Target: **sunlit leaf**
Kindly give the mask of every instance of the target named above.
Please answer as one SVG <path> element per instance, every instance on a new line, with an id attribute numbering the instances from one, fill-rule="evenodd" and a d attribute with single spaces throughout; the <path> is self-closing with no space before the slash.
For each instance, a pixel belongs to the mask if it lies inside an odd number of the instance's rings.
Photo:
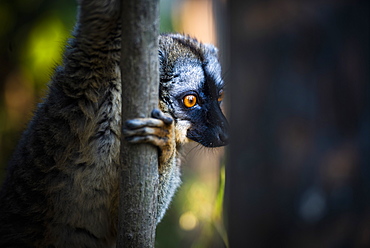
<path id="1" fill-rule="evenodd" d="M 41 84 L 45 84 L 49 79 L 53 69 L 56 65 L 61 63 L 63 47 L 68 36 L 68 32 L 66 28 L 63 24 L 61 20 L 56 17 L 52 16 L 44 19 L 37 24 L 35 26 L 31 32 L 28 43 L 26 54 L 25 54 L 27 63 L 25 66 L 29 67 L 34 77 L 36 82 Z"/>

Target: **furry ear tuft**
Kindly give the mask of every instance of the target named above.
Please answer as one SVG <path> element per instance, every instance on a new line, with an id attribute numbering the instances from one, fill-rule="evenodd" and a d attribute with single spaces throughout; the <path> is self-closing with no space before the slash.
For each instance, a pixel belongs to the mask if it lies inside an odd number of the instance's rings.
<path id="1" fill-rule="evenodd" d="M 218 57 L 218 50 L 214 45 L 210 44 L 203 44 L 206 49 L 213 55 L 217 57 Z"/>
<path id="2" fill-rule="evenodd" d="M 164 63 L 166 61 L 167 57 L 166 51 L 160 49 L 158 50 L 159 60 L 160 64 Z"/>

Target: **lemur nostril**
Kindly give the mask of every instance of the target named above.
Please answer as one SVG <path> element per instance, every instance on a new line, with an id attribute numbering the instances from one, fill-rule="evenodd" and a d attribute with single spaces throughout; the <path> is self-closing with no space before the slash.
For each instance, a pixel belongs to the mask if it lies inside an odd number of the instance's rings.
<path id="1" fill-rule="evenodd" d="M 220 133 L 219 136 L 219 138 L 222 142 L 227 143 L 228 143 L 228 135 L 224 133 Z"/>

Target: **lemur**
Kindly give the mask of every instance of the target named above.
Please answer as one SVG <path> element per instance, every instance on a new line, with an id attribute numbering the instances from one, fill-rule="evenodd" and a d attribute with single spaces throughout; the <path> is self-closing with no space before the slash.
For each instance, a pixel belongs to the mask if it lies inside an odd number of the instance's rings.
<path id="1" fill-rule="evenodd" d="M 223 82 L 216 49 L 213 45 L 203 44 L 188 36 L 177 34 L 165 34 L 159 36 L 159 48 L 160 76 L 158 109 L 153 109 L 152 118 L 133 119 L 121 124 L 121 84 L 119 67 L 121 36 L 120 29 L 119 0 L 80 0 L 76 25 L 65 51 L 62 65 L 57 67 L 49 85 L 48 93 L 43 102 L 39 104 L 10 161 L 7 176 L 0 192 L 0 247 L 114 247 L 117 235 L 120 167 L 119 155 L 121 134 L 133 143 L 148 142 L 159 147 L 159 184 L 157 224 L 161 220 L 176 190 L 180 184 L 180 173 L 178 153 L 182 145 L 192 140 L 206 147 L 226 146 L 228 139 L 227 129 L 228 125 L 220 107 L 223 94 Z"/>

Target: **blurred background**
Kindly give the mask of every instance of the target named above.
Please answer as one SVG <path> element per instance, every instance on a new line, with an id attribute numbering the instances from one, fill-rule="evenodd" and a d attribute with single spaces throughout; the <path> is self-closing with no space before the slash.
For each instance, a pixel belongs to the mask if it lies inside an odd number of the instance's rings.
<path id="1" fill-rule="evenodd" d="M 230 106 L 229 104 L 232 139 L 227 156 L 225 204 L 230 247 L 323 247 L 328 248 L 341 247 L 370 247 L 370 160 L 369 35 L 369 1 L 329 0 L 254 0 L 244 1 L 230 0 L 228 4 L 229 23 L 227 33 L 230 54 L 229 73 L 226 77 L 231 89 Z"/>
<path id="2" fill-rule="evenodd" d="M 181 32 L 190 34 L 203 42 L 216 44 L 219 48 L 226 88 L 225 111 L 230 116 L 232 141 L 224 161 L 221 148 L 210 150 L 189 146 L 183 153 L 183 183 L 164 219 L 157 229 L 157 247 L 215 247 L 288 247 L 370 247 L 370 155 L 369 16 L 369 0 L 161 0 L 161 32 Z M 54 1 L 48 0 L 1 0 L 0 5 L 0 184 L 4 177 L 7 162 L 36 105 L 47 92 L 47 83 L 56 65 L 60 64 L 63 49 L 75 22 L 76 8 L 75 0 Z"/>

